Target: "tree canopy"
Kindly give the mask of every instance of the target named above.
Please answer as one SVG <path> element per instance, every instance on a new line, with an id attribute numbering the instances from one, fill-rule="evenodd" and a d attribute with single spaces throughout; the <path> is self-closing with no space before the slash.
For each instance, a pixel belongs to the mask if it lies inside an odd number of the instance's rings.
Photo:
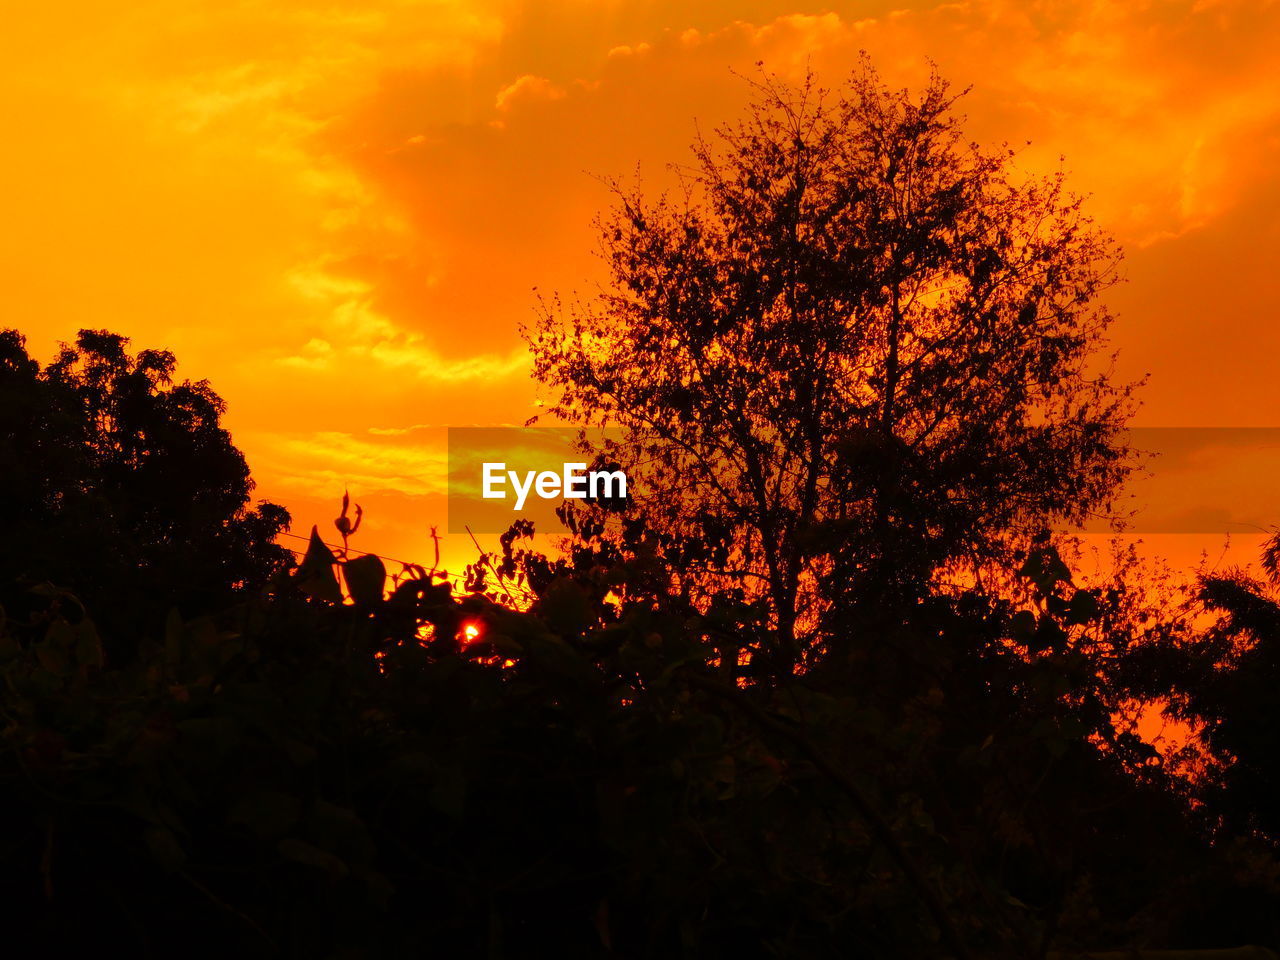
<path id="1" fill-rule="evenodd" d="M 986 150 L 966 142 L 948 85 L 936 75 L 919 97 L 886 88 L 866 64 L 836 96 L 809 81 L 795 89 L 766 76 L 746 117 L 695 143 L 693 166 L 681 169 L 683 192 L 655 199 L 616 184 L 617 207 L 598 224 L 610 282 L 594 301 L 549 304 L 530 336 L 538 377 L 552 389 L 558 416 L 620 428 L 624 437 L 601 450 L 637 473 L 642 490 L 629 507 L 636 524 L 606 524 L 603 537 L 632 551 L 627 533 L 647 529 L 679 589 L 704 602 L 728 588 L 768 604 L 775 655 L 791 664 L 825 648 L 835 633 L 820 612 L 834 597 L 913 595 L 942 569 L 1004 555 L 1047 526 L 1102 510 L 1127 472 L 1119 431 L 1130 409 L 1130 386 L 1112 384 L 1097 356 L 1110 318 L 1097 296 L 1115 281 L 1119 253 L 1064 187 L 1063 179 L 1020 176 L 1008 149 Z"/>
<path id="2" fill-rule="evenodd" d="M 74 345 L 65 345 L 53 361 L 44 367 L 29 356 L 17 331 L 0 331 L 0 500 L 13 506 L 5 525 L 6 550 L 0 556 L 0 583 L 51 581 L 72 590 L 123 633 L 131 632 L 146 620 L 160 624 L 172 605 L 191 615 L 225 606 L 237 590 L 262 584 L 287 563 L 289 554 L 273 542 L 289 520 L 284 509 L 271 503 L 249 504 L 253 484 L 244 458 L 219 422 L 226 406 L 206 381 L 174 381 L 176 359 L 168 351 L 146 350 L 130 356 L 126 337 L 102 331 L 82 330 Z"/>

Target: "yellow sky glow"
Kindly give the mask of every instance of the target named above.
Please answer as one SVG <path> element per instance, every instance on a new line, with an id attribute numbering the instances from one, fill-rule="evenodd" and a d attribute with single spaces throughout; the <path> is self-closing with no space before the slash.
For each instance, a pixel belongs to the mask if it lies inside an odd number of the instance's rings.
<path id="1" fill-rule="evenodd" d="M 1139 423 L 1157 425 L 1276 425 L 1280 227 L 1280 79 L 1272 52 L 1280 38 L 1280 4 L 1229 0 L 1098 2 L 829 3 L 647 0 L 255 2 L 140 0 L 122 9 L 57 0 L 10 11 L 0 38 L 0 124 L 6 135 L 0 158 L 2 325 L 19 327 L 42 358 L 81 327 L 107 328 L 177 352 L 184 376 L 210 379 L 230 404 L 228 423 L 253 466 L 260 493 L 293 509 L 299 532 L 331 520 L 345 484 L 367 510 L 358 545 L 414 560 L 429 555 L 431 524 L 443 528 L 444 425 L 519 424 L 537 410 L 518 327 L 532 317 L 534 290 L 589 293 L 598 275 L 590 219 L 609 199 L 596 175 L 640 175 L 660 186 L 667 161 L 684 161 L 696 122 L 705 129 L 738 112 L 748 95 L 742 78 L 757 61 L 789 77 L 811 68 L 835 85 L 865 48 L 891 83 L 918 84 L 933 61 L 957 87 L 974 86 L 963 105 L 975 140 L 1016 144 L 1027 171 L 1065 169 L 1127 250 L 1127 283 L 1112 294 L 1122 375 L 1152 374 Z"/>

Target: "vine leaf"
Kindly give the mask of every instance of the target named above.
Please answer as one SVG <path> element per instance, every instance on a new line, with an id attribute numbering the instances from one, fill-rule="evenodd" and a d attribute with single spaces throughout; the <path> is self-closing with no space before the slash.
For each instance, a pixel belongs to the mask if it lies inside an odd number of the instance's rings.
<path id="1" fill-rule="evenodd" d="M 320 537 L 317 527 L 313 525 L 307 550 L 294 576 L 295 581 L 302 592 L 311 598 L 331 603 L 341 603 L 342 595 L 334 569 L 335 559 L 333 554 Z"/>
<path id="2" fill-rule="evenodd" d="M 374 605 L 382 600 L 386 576 L 385 566 L 379 556 L 368 554 L 345 562 L 342 566 L 343 575 L 351 598 L 357 605 L 368 606 Z"/>

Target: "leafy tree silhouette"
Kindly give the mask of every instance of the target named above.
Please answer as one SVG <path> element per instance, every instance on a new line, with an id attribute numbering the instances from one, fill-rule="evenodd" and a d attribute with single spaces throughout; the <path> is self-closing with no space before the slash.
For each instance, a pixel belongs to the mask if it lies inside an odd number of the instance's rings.
<path id="1" fill-rule="evenodd" d="M 868 62 L 837 97 L 808 80 L 797 89 L 765 76 L 747 118 L 694 145 L 694 167 L 683 172 L 683 195 L 651 200 L 616 183 L 617 208 L 599 222 L 602 255 L 612 274 L 606 290 L 591 303 L 548 302 L 529 336 L 537 376 L 555 392 L 554 414 L 619 427 L 624 439 L 599 443 L 600 455 L 623 463 L 638 476 L 626 524 L 588 506 L 582 530 L 601 524 L 600 540 L 627 554 L 658 556 L 676 590 L 699 606 L 732 595 L 769 609 L 769 630 L 757 647 L 783 673 L 841 641 L 823 614 L 836 599 L 885 606 L 893 597 L 912 598 L 941 569 L 1008 557 L 1042 527 L 1103 508 L 1128 469 L 1118 431 L 1129 412 L 1131 391 L 1092 367 L 1110 319 L 1096 296 L 1116 280 L 1117 249 L 1091 222 L 1059 177 L 1019 178 L 1009 150 L 987 151 L 965 143 L 947 84 L 935 75 L 919 98 L 885 88 Z"/>
<path id="2" fill-rule="evenodd" d="M 1227 835 L 1256 835 L 1280 845 L 1280 728 L 1276 721 L 1275 695 L 1280 678 L 1280 534 L 1267 543 L 1262 556 L 1262 580 L 1236 568 L 1200 578 L 1196 597 L 1213 622 L 1147 670 L 1148 680 L 1172 688 L 1175 712 L 1202 727 L 1201 739 L 1217 762 L 1217 768 L 1206 772 L 1198 792 L 1218 830 Z"/>
<path id="3" fill-rule="evenodd" d="M 289 521 L 285 509 L 270 503 L 248 505 L 253 485 L 244 459 L 219 421 L 225 406 L 206 381 L 174 383 L 175 359 L 168 351 L 145 350 L 131 357 L 125 336 L 85 329 L 43 369 L 27 354 L 23 338 L 15 331 L 0 332 L 0 484 L 0 501 L 12 507 L 5 524 L 6 549 L 0 557 L 0 583 L 49 580 L 76 592 L 99 616 L 118 646 L 108 654 L 129 656 L 130 638 L 160 622 L 172 606 L 190 615 L 224 606 L 238 590 L 261 585 L 287 562 L 288 553 L 272 542 Z"/>
<path id="4" fill-rule="evenodd" d="M 836 98 L 809 81 L 794 89 L 766 76 L 747 119 L 697 143 L 681 197 L 652 200 L 616 184 L 617 208 L 598 223 L 611 283 L 591 302 L 548 301 L 529 336 L 537 376 L 553 391 L 555 415 L 621 430 L 584 446 L 601 462 L 621 462 L 634 476 L 628 503 L 565 505 L 571 561 L 558 568 L 526 556 L 522 568 L 530 583 L 556 585 L 555 574 L 574 575 L 595 600 L 612 591 L 623 611 L 658 611 L 691 624 L 720 675 L 714 693 L 782 728 L 797 717 L 821 717 L 805 731 L 843 771 L 875 771 L 867 821 L 880 808 L 906 838 L 914 815 L 965 850 L 947 883 L 954 922 L 935 918 L 950 950 L 962 954 L 964 917 L 989 911 L 1025 956 L 1044 952 L 1052 941 L 1095 945 L 1130 938 L 1143 910 L 1171 919 L 1194 894 L 1160 878 L 1182 867 L 1207 871 L 1211 859 L 1168 770 L 1122 709 L 1133 695 L 1162 695 L 1129 668 L 1167 654 L 1181 638 L 1163 611 L 1144 607 L 1140 570 L 1085 588 L 1062 559 L 1052 528 L 1106 509 L 1130 469 L 1120 430 L 1133 408 L 1134 385 L 1111 382 L 1103 354 L 1110 317 L 1098 296 L 1115 281 L 1119 252 L 1066 190 L 1063 177 L 1019 177 L 1008 149 L 993 152 L 965 143 L 947 84 L 935 76 L 919 98 L 886 88 L 868 64 Z M 1212 944 L 1216 934 L 1186 927 L 1171 936 Z"/>

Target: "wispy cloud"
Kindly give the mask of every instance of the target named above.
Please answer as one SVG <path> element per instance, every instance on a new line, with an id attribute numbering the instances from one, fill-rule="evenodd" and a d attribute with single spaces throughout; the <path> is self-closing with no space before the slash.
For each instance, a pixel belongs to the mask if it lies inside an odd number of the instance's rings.
<path id="1" fill-rule="evenodd" d="M 258 470 L 271 477 L 274 485 L 318 497 L 334 497 L 347 487 L 373 493 L 392 491 L 418 497 L 442 494 L 447 490 L 447 451 L 435 444 L 405 442 L 382 435 L 361 436 L 335 431 L 317 431 L 305 433 L 281 433 L 256 435 Z"/>
<path id="2" fill-rule="evenodd" d="M 522 422 L 534 407 L 518 325 L 532 316 L 535 288 L 591 292 L 601 276 L 590 219 L 610 198 L 593 174 L 630 174 L 639 162 L 647 189 L 670 182 L 666 163 L 686 160 L 695 118 L 704 131 L 741 110 L 756 61 L 793 78 L 811 67 L 835 85 L 866 48 L 892 84 L 919 84 L 933 59 L 958 88 L 974 85 L 962 106 L 976 140 L 1012 143 L 1025 170 L 1066 169 L 1096 215 L 1129 247 L 1131 284 L 1115 294 L 1123 315 L 1115 336 L 1128 370 L 1154 374 L 1145 398 L 1155 422 L 1267 420 L 1280 401 L 1280 383 L 1268 372 L 1280 335 L 1259 305 L 1280 299 L 1275 272 L 1280 201 L 1272 176 L 1280 155 L 1280 74 L 1273 66 L 1280 5 L 1248 0 L 1185 0 L 1132 4 L 981 0 L 859 5 L 859 13 L 815 12 L 792 0 L 730 0 L 584 3 L 579 0 L 284 0 L 263 5 L 141 0 L 124 12 L 89 0 L 60 0 L 15 11 L 0 38 L 0 119 L 12 136 L 0 159 L 7 311 L 46 351 L 84 325 L 118 328 L 139 343 L 175 348 L 187 376 L 208 377 L 230 402 L 232 425 L 269 497 L 329 496 L 344 480 L 420 498 L 443 487 L 442 446 L 414 424 Z M 1215 331 L 1227 323 L 1252 349 L 1234 352 Z"/>

